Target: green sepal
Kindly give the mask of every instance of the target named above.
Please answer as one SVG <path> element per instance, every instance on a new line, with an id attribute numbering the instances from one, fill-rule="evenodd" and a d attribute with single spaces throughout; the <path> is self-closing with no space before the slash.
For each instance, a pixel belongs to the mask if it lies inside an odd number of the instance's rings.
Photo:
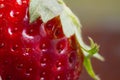
<path id="1" fill-rule="evenodd" d="M 87 55 L 87 57 L 91 57 L 99 51 L 99 45 L 98 45 L 95 43 L 94 42 L 92 39 L 92 38 L 89 37 L 90 43 L 90 48 L 92 49 L 87 50 L 89 49 L 81 48 L 85 50 L 83 51 L 85 51 L 90 54 Z"/>
<path id="2" fill-rule="evenodd" d="M 97 58 L 98 59 L 102 61 L 104 61 L 104 58 L 99 54 L 98 53 L 99 49 L 99 45 L 98 45 L 95 43 L 94 42 L 92 39 L 92 38 L 89 37 L 90 42 L 90 46 L 86 46 L 90 48 L 88 49 L 84 49 L 86 48 L 82 47 L 85 57 L 84 55 L 84 66 L 88 74 L 95 80 L 100 80 L 100 79 L 95 73 L 92 66 L 91 59 L 93 57 Z M 87 52 L 87 56 L 86 54 Z M 96 56 L 94 56 L 94 55 L 95 55 Z"/>
<path id="3" fill-rule="evenodd" d="M 84 43 L 81 47 L 83 51 L 85 56 L 89 58 L 93 57 L 99 59 L 100 61 L 104 61 L 105 59 L 98 53 L 99 51 L 99 45 L 92 40 L 93 39 L 89 37 L 88 39 L 90 40 L 90 46 L 89 46 L 85 44 Z"/>
<path id="4" fill-rule="evenodd" d="M 34 22 L 37 18 L 41 17 L 43 22 L 46 22 L 59 15 L 60 15 L 61 11 L 62 13 L 62 9 L 61 5 L 58 4 L 60 3 L 56 0 L 30 0 L 29 12 L 30 14 L 30 23 Z"/>
<path id="5" fill-rule="evenodd" d="M 100 79 L 95 73 L 92 66 L 91 59 L 85 56 L 84 59 L 84 66 L 89 75 L 95 80 L 100 80 Z"/>

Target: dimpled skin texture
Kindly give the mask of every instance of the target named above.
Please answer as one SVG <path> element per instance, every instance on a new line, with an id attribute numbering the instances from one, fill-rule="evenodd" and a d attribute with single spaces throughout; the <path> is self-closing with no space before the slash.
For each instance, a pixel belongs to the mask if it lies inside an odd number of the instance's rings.
<path id="1" fill-rule="evenodd" d="M 51 20 L 46 23 L 43 23 L 41 19 L 39 17 L 37 20 L 30 24 L 29 21 L 29 13 L 28 9 L 29 5 L 29 0 L 0 0 L 0 75 L 2 79 L 3 80 L 78 80 L 81 71 L 83 59 L 83 55 L 81 50 L 80 49 L 78 44 L 75 39 L 74 35 L 69 38 L 65 37 L 65 36 L 63 32 L 59 16 Z"/>

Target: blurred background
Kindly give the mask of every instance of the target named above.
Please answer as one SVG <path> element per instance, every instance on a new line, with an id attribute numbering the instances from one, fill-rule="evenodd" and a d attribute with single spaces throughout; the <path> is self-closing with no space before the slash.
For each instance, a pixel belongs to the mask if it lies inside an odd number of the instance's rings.
<path id="1" fill-rule="evenodd" d="M 88 36 L 92 37 L 94 41 L 98 43 L 100 46 L 100 54 L 105 57 L 105 62 L 101 62 L 95 59 L 92 59 L 92 63 L 95 71 L 99 76 L 101 79 L 102 80 L 120 80 L 120 0 L 65 0 L 67 4 L 72 10 L 79 18 L 83 27 L 82 26 L 82 30 L 83 38 L 86 44 L 89 44 L 88 37 Z M 92 80 L 86 72 L 84 69 L 82 72 L 82 75 L 80 76 L 80 80 Z"/>

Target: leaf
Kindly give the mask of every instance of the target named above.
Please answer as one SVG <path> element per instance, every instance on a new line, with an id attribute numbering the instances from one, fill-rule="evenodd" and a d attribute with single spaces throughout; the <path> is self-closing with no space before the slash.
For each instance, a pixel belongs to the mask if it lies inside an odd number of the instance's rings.
<path id="1" fill-rule="evenodd" d="M 90 46 L 86 45 L 85 44 L 80 47 L 83 49 L 84 53 L 84 55 L 90 58 L 90 57 L 94 57 L 102 61 L 104 61 L 104 58 L 99 54 L 98 53 L 99 49 L 99 45 L 98 45 L 95 43 L 94 42 L 92 39 L 92 38 L 89 37 L 90 42 Z"/>
<path id="2" fill-rule="evenodd" d="M 94 42 L 92 39 L 92 38 L 89 37 L 90 43 L 90 45 L 91 49 L 89 50 L 83 48 L 83 49 L 90 54 L 86 55 L 90 57 L 92 56 L 98 52 L 99 50 L 99 46 L 95 43 Z"/>
<path id="3" fill-rule="evenodd" d="M 60 16 L 63 29 L 64 33 L 66 36 L 67 37 L 69 37 L 75 33 L 74 26 L 73 28 L 74 24 L 75 23 L 73 23 L 71 18 L 69 16 L 66 11 L 63 11 L 61 15 Z"/>
<path id="4" fill-rule="evenodd" d="M 31 0 L 30 3 L 29 9 L 30 13 L 30 23 L 31 23 L 37 19 L 37 18 L 41 17 L 44 23 L 45 22 L 46 22 L 59 15 L 60 15 L 61 11 L 62 13 L 62 8 L 60 4 L 59 6 L 59 2 L 56 0 Z"/>
<path id="5" fill-rule="evenodd" d="M 70 9 L 66 6 L 62 0 L 59 0 L 59 1 L 63 7 L 63 11 L 60 16 L 61 21 L 64 33 L 67 37 L 69 37 L 77 32 L 79 32 L 79 35 L 81 33 L 81 29 L 80 29 L 81 28 L 81 24 L 80 24 L 79 20 Z M 79 29 L 76 29 L 78 30 L 80 31 L 76 31 L 75 32 L 76 28 L 79 28 Z"/>
<path id="6" fill-rule="evenodd" d="M 100 78 L 94 73 L 91 62 L 90 58 L 85 57 L 84 60 L 84 66 L 89 75 L 95 80 L 100 80 Z"/>

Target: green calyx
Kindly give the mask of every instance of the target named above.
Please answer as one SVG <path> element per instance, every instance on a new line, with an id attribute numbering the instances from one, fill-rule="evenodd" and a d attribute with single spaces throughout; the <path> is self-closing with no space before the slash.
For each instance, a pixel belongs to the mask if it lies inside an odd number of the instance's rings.
<path id="1" fill-rule="evenodd" d="M 94 42 L 91 38 L 89 38 L 90 42 L 91 45 L 89 46 L 84 43 L 82 39 L 81 30 L 81 25 L 79 20 L 74 14 L 66 5 L 63 1 L 64 0 L 31 0 L 30 3 L 29 9 L 30 15 L 30 23 L 34 22 L 37 18 L 41 17 L 41 18 L 43 21 L 45 23 L 55 17 L 59 15 L 61 20 L 62 25 L 65 36 L 68 37 L 73 36 L 71 35 L 75 34 L 77 42 L 78 42 L 81 47 L 80 48 L 82 49 L 84 56 L 84 66 L 90 76 L 95 80 L 100 80 L 100 79 L 95 73 L 92 67 L 91 60 L 92 57 L 94 57 L 102 61 L 104 61 L 104 58 L 98 54 L 99 48 L 99 46 L 95 43 Z"/>
<path id="2" fill-rule="evenodd" d="M 29 9 L 30 13 L 30 23 L 32 23 L 34 21 L 39 17 L 41 17 L 44 23 L 45 22 L 46 22 L 51 19 L 55 17 L 56 16 L 57 16 L 63 11 L 62 7 L 58 2 L 57 0 L 30 0 L 30 5 Z"/>

